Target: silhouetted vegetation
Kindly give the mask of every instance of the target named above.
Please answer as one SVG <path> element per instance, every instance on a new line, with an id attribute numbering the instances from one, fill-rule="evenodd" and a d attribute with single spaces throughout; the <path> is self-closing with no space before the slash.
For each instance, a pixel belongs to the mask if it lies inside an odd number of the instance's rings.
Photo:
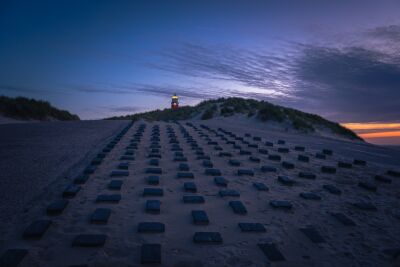
<path id="1" fill-rule="evenodd" d="M 4 96 L 0 96 L 0 113 L 4 116 L 16 119 L 25 120 L 60 120 L 64 121 L 73 120 L 79 120 L 79 117 L 64 110 L 60 110 L 52 106 L 49 102 L 45 101 L 32 99 L 21 97 L 12 98 Z"/>
<path id="2" fill-rule="evenodd" d="M 313 132 L 319 129 L 325 130 L 329 130 L 333 133 L 339 135 L 352 139 L 363 140 L 353 132 L 337 123 L 329 121 L 317 115 L 303 112 L 301 111 L 272 104 L 265 101 L 259 101 L 252 99 L 246 99 L 234 97 L 230 98 L 222 98 L 210 100 L 206 100 L 193 107 L 187 106 L 183 106 L 177 110 L 167 109 L 141 113 L 126 116 L 110 118 L 113 119 L 143 119 L 151 121 L 155 121 L 159 120 L 170 121 L 191 119 L 202 113 L 201 119 L 205 120 L 210 119 L 216 116 L 216 112 L 219 108 L 219 115 L 226 117 L 238 114 L 245 114 L 249 117 L 256 115 L 259 120 L 264 122 L 269 121 L 274 121 L 280 123 L 288 123 L 292 125 L 294 129 L 306 132 Z"/>
<path id="3" fill-rule="evenodd" d="M 217 109 L 217 105 L 213 104 L 215 105 L 212 105 L 212 106 L 205 110 L 201 118 L 202 120 L 206 120 L 211 119 L 214 115 L 214 114 Z"/>

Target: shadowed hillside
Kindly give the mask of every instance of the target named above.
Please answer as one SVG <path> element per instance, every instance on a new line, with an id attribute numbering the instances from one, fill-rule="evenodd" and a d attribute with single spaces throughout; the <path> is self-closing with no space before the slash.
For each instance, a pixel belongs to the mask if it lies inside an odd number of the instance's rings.
<path id="1" fill-rule="evenodd" d="M 276 122 L 299 131 L 305 132 L 328 131 L 339 136 L 355 140 L 363 140 L 350 130 L 342 126 L 338 123 L 327 120 L 318 115 L 307 113 L 294 109 L 275 105 L 265 101 L 258 101 L 253 99 L 233 98 L 220 98 L 213 100 L 207 100 L 202 102 L 195 106 L 184 106 L 176 110 L 169 109 L 159 110 L 111 118 L 109 119 L 129 119 L 136 120 L 143 119 L 149 121 L 165 121 L 184 120 L 198 118 L 202 120 L 206 120 L 218 117 L 229 117 L 238 114 L 243 114 L 250 118 L 255 118 L 261 122 Z"/>
<path id="2" fill-rule="evenodd" d="M 49 102 L 45 101 L 32 99 L 21 97 L 12 98 L 4 96 L 0 96 L 0 115 L 11 118 L 19 120 L 38 120 L 42 121 L 53 120 L 67 121 L 72 120 L 81 120 L 78 116 L 67 111 L 58 109 L 52 106 Z"/>

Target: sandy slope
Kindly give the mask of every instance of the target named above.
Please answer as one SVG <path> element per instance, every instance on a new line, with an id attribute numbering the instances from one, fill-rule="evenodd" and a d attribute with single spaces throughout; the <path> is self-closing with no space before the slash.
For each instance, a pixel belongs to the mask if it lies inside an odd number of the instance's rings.
<path id="1" fill-rule="evenodd" d="M 0 216 L 8 220 L 2 220 L 1 229 L 1 244 L 4 245 L 8 226 L 13 227 L 14 220 L 18 220 L 18 216 L 52 195 L 54 188 L 66 185 L 65 178 L 73 175 L 86 164 L 101 145 L 123 127 L 128 122 L 120 121 L 81 121 L 79 122 L 41 122 L 17 124 L 8 124 L 0 125 L 0 210 Z"/>
<path id="2" fill-rule="evenodd" d="M 398 151 L 364 144 L 344 142 L 323 138 L 284 133 L 216 120 L 193 122 L 198 126 L 201 122 L 216 130 L 221 127 L 243 137 L 244 133 L 262 137 L 264 142 L 253 142 L 250 137 L 245 139 L 260 145 L 267 140 L 275 142 L 279 139 L 285 139 L 291 151 L 287 154 L 281 154 L 284 159 L 297 164 L 294 170 L 283 169 L 280 163 L 272 162 L 252 148 L 246 148 L 262 159 L 260 163 L 249 162 L 248 156 L 242 155 L 214 134 L 203 129 L 199 132 L 188 126 L 184 126 L 198 143 L 229 182 L 228 188 L 240 191 L 240 198 L 222 198 L 217 194 L 220 188 L 215 185 L 212 177 L 204 175 L 204 168 L 176 124 L 170 124 L 174 129 L 195 179 L 176 179 L 178 162 L 173 161 L 174 157 L 166 130 L 166 123 L 148 123 L 135 157 L 129 168 L 129 176 L 125 178 L 121 191 L 122 199 L 118 204 L 99 204 L 94 201 L 99 194 L 108 193 L 107 184 L 111 179 L 110 172 L 115 169 L 121 156 L 140 123 L 136 123 L 109 154 L 103 162 L 60 216 L 52 217 L 53 224 L 41 240 L 25 241 L 21 239 L 21 234 L 26 226 L 36 219 L 47 218 L 44 211 L 49 202 L 60 197 L 61 190 L 50 197 L 38 198 L 36 206 L 27 212 L 13 230 L 9 229 L 6 242 L 2 244 L 1 253 L 7 248 L 20 247 L 29 249 L 29 254 L 19 266 L 67 266 L 75 264 L 87 264 L 91 266 L 140 266 L 140 244 L 151 242 L 160 243 L 162 247 L 162 266 L 271 266 L 353 266 L 393 266 L 397 261 L 381 251 L 385 249 L 400 248 L 400 242 L 397 238 L 400 234 L 399 190 L 400 178 L 392 178 L 392 185 L 373 182 L 374 175 L 386 172 L 399 158 Z M 151 128 L 156 124 L 160 126 L 162 172 L 160 186 L 146 185 L 144 169 L 148 166 Z M 105 233 L 108 237 L 104 248 L 81 248 L 71 247 L 72 238 L 81 233 Z M 237 175 L 237 167 L 229 166 L 227 158 L 219 156 L 213 145 L 207 145 L 207 141 L 199 133 L 206 134 L 226 151 L 242 162 L 241 168 L 255 169 L 255 177 Z M 141 196 L 144 187 L 159 187 L 164 189 L 164 196 L 154 198 L 162 201 L 161 215 L 147 214 L 144 209 L 145 201 L 152 198 Z M 323 165 L 336 165 L 339 160 L 352 161 L 354 157 L 369 160 L 366 167 L 356 166 L 351 169 L 339 169 L 336 174 L 322 174 L 319 169 Z M 223 238 L 223 245 L 199 245 L 192 242 L 193 234 L 198 231 L 219 231 Z M 188 180 L 196 183 L 199 195 L 205 196 L 205 204 L 182 204 L 182 196 L 189 194 L 184 192 L 182 184 Z M 256 244 L 273 241 L 285 256 L 286 261 L 271 263 Z M 164 223 L 167 228 L 164 234 L 137 234 L 137 224 L 144 221 L 155 221 Z M 90 214 L 98 207 L 112 208 L 112 213 L 107 225 L 94 225 L 89 223 Z M 326 240 L 324 244 L 314 244 L 297 229 L 311 224 L 315 226 Z M 242 233 L 238 227 L 239 222 L 261 222 L 268 230 L 264 233 Z M 193 225 L 190 212 L 195 209 L 206 210 L 211 223 L 206 226 Z M 292 211 L 275 210 L 269 206 L 269 200 L 290 200 L 293 205 Z M 342 212 L 355 222 L 356 226 L 344 226 L 329 215 L 329 211 Z M 248 211 L 247 215 L 234 214 L 227 201 L 239 199 L 244 203 Z M 360 211 L 350 204 L 359 201 L 371 202 L 377 207 L 378 211 Z M 357 186 L 358 181 L 368 180 L 379 185 L 376 193 L 367 191 Z M 326 160 L 315 159 L 313 155 L 322 148 L 331 148 L 335 154 Z M 333 184 L 342 190 L 342 196 L 332 195 L 322 189 L 322 184 Z M 292 186 L 284 186 L 276 181 L 277 175 L 288 175 L 297 182 Z M 319 201 L 305 200 L 299 197 L 299 192 L 315 192 L 323 198 Z M 298 171 L 310 171 L 318 175 L 316 180 L 298 179 Z M 278 173 L 262 173 L 259 166 L 268 164 L 277 167 Z M 268 192 L 256 191 L 252 185 L 255 181 L 265 183 L 269 188 Z M 305 154 L 311 157 L 310 163 L 301 163 L 297 161 L 298 154 Z M 296 145 L 306 145 L 306 152 L 297 152 L 292 149 Z M 276 146 L 268 149 L 270 153 L 277 154 Z M 42 150 L 38 146 L 34 151 Z M 64 144 L 72 144 L 66 140 Z"/>

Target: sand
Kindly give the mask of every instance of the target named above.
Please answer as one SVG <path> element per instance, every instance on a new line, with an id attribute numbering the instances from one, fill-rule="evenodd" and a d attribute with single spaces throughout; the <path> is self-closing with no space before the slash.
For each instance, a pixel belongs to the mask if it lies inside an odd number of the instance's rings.
<path id="1" fill-rule="evenodd" d="M 109 154 L 60 216 L 50 217 L 53 223 L 41 240 L 26 241 L 21 238 L 22 231 L 34 220 L 46 218 L 45 209 L 50 202 L 58 198 L 62 191 L 59 185 L 52 187 L 53 192 L 43 192 L 36 198 L 36 204 L 23 214 L 18 214 L 18 221 L 13 229 L 7 228 L 8 233 L 1 245 L 1 253 L 8 248 L 29 248 L 29 255 L 25 257 L 19 266 L 68 266 L 76 264 L 86 264 L 90 266 L 140 266 L 140 246 L 144 243 L 160 243 L 162 247 L 162 266 L 392 266 L 400 262 L 384 253 L 384 249 L 396 249 L 400 248 L 399 205 L 399 178 L 392 178 L 392 184 L 382 184 L 373 181 L 373 177 L 394 168 L 398 169 L 399 155 L 397 150 L 364 144 L 333 140 L 328 138 L 286 133 L 251 126 L 243 122 L 232 123 L 222 120 L 192 122 L 197 126 L 202 122 L 217 131 L 218 126 L 242 136 L 246 133 L 262 137 L 263 142 L 254 142 L 249 138 L 245 139 L 261 146 L 266 139 L 275 143 L 275 148 L 267 148 L 272 154 L 277 154 L 276 141 L 281 138 L 287 141 L 285 147 L 292 148 L 288 154 L 281 154 L 284 160 L 295 163 L 295 169 L 289 170 L 282 168 L 281 164 L 268 160 L 266 155 L 259 154 L 255 148 L 245 148 L 261 159 L 260 163 L 253 162 L 210 132 L 201 130 L 213 140 L 218 142 L 225 152 L 230 152 L 242 163 L 241 167 L 230 166 L 227 158 L 218 156 L 218 152 L 191 127 L 184 126 L 198 143 L 229 182 L 228 188 L 240 191 L 240 197 L 221 198 L 211 176 L 205 176 L 202 160 L 198 160 L 176 124 L 169 123 L 174 129 L 195 179 L 176 179 L 178 162 L 174 162 L 166 129 L 166 122 L 148 123 L 141 142 L 135 156 L 136 160 L 130 164 L 128 177 L 122 178 L 124 183 L 120 192 L 122 199 L 118 204 L 95 203 L 98 194 L 108 193 L 107 184 L 111 180 L 110 171 L 115 170 L 121 156 L 140 123 L 135 124 Z M 163 170 L 159 186 L 146 185 L 144 169 L 148 166 L 151 128 L 155 125 L 160 125 L 161 155 L 160 166 Z M 71 242 L 76 235 L 85 233 L 101 233 L 109 236 L 103 248 L 83 248 L 71 247 Z M 352 161 L 355 156 L 368 161 L 367 166 L 355 166 L 351 169 L 338 169 L 336 174 L 324 174 L 319 171 L 322 165 L 336 165 L 338 161 Z M 189 194 L 184 192 L 182 184 L 188 180 L 196 183 L 199 195 L 205 196 L 205 204 L 184 204 L 181 196 Z M 200 245 L 192 242 L 193 234 L 199 231 L 216 231 L 222 235 L 223 243 L 215 245 Z M 265 242 L 274 242 L 285 257 L 285 261 L 271 263 L 256 245 Z M 96 208 L 112 208 L 111 217 L 106 225 L 94 225 L 89 223 L 90 215 Z M 165 223 L 165 233 L 152 234 L 136 232 L 138 223 L 148 221 Z M 327 242 L 322 244 L 313 244 L 298 228 L 313 224 Z M 266 233 L 242 233 L 237 225 L 243 222 L 255 222 L 264 224 Z M 191 210 L 206 210 L 210 225 L 193 225 L 191 217 Z M 145 202 L 149 199 L 158 199 L 162 202 L 160 215 L 145 213 Z M 274 210 L 268 203 L 272 200 L 289 200 L 294 205 L 291 211 Z M 227 203 L 231 200 L 241 200 L 247 209 L 248 215 L 235 215 Z M 327 212 L 343 212 L 355 222 L 356 226 L 343 226 Z M 377 211 L 362 211 L 353 207 L 350 203 L 367 200 L 377 206 Z M 158 187 L 164 190 L 164 197 L 142 197 L 142 191 L 148 187 Z M 369 192 L 357 186 L 358 182 L 368 180 L 378 185 L 378 192 Z M 316 159 L 312 156 L 323 148 L 331 148 L 335 153 L 326 160 Z M 278 175 L 287 175 L 297 182 L 292 186 L 285 186 L 276 181 Z M 322 189 L 323 184 L 332 184 L 342 190 L 341 196 L 333 195 Z M 322 200 L 306 200 L 299 197 L 299 193 L 311 191 L 321 196 Z M 298 171 L 314 172 L 318 179 L 312 180 L 298 178 Z M 254 176 L 237 176 L 237 168 L 246 168 L 256 171 Z M 268 164 L 278 169 L 278 173 L 262 173 L 259 166 Z M 253 182 L 262 182 L 269 187 L 269 191 L 258 191 L 252 186 Z M 35 154 L 46 148 L 47 141 L 29 141 L 30 145 L 42 142 L 42 146 L 34 147 Z M 311 159 L 309 163 L 296 161 L 299 154 L 309 155 Z M 68 174 L 65 179 L 57 178 L 56 184 L 64 185 L 74 177 Z M 50 163 L 39 159 L 45 169 L 54 164 L 59 168 L 64 165 L 60 163 Z M 306 146 L 306 153 L 292 150 L 295 145 Z M 11 148 L 10 153 L 15 149 L 15 158 L 28 148 Z M 75 143 L 72 139 L 62 142 L 67 148 Z M 102 147 L 92 140 L 93 151 Z M 33 176 L 26 176 L 16 184 L 26 181 Z M 56 154 L 60 156 L 66 153 L 56 148 Z M 74 171 L 82 170 L 83 166 L 73 166 Z M 92 139 L 82 133 L 86 140 Z M 104 139 L 98 137 L 97 143 Z"/>
<path id="2" fill-rule="evenodd" d="M 1 245 L 4 246 L 10 229 L 18 220 L 20 215 L 28 213 L 31 208 L 59 193 L 60 187 L 62 187 L 88 163 L 91 158 L 109 138 L 115 135 L 128 122 L 120 121 L 81 121 L 79 122 L 42 122 L 11 124 L 0 125 L 0 212 L 2 220 L 1 228 Z"/>

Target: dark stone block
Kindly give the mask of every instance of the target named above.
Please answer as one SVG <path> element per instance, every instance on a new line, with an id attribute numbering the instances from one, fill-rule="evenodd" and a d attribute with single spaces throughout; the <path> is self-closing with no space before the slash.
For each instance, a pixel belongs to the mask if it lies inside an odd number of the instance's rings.
<path id="1" fill-rule="evenodd" d="M 164 233 L 165 231 L 165 226 L 163 223 L 157 222 L 142 222 L 138 224 L 138 232 L 141 233 Z"/>
<path id="2" fill-rule="evenodd" d="M 60 199 L 55 201 L 51 203 L 50 203 L 46 210 L 47 214 L 50 215 L 57 215 L 61 214 L 68 204 L 68 200 L 62 199 Z"/>
<path id="3" fill-rule="evenodd" d="M 107 236 L 102 234 L 81 234 L 77 236 L 73 239 L 72 246 L 85 247 L 100 247 L 104 246 Z"/>
<path id="4" fill-rule="evenodd" d="M 147 179 L 146 178 L 148 184 L 153 185 L 158 185 L 159 183 L 160 177 L 155 175 L 150 175 L 152 176 L 148 176 Z"/>
<path id="5" fill-rule="evenodd" d="M 290 186 L 295 184 L 295 181 L 293 179 L 286 176 L 278 176 L 277 180 L 281 183 L 285 185 L 289 185 Z"/>
<path id="6" fill-rule="evenodd" d="M 354 165 L 365 166 L 367 165 L 367 162 L 365 160 L 355 159 L 354 158 L 353 163 Z"/>
<path id="7" fill-rule="evenodd" d="M 94 165 L 100 165 L 102 162 L 103 158 L 101 158 L 95 157 L 97 158 L 92 159 L 91 164 Z"/>
<path id="8" fill-rule="evenodd" d="M 214 181 L 217 186 L 219 186 L 226 187 L 228 183 L 228 182 L 224 177 L 218 176 L 216 177 L 214 177 Z"/>
<path id="9" fill-rule="evenodd" d="M 135 159 L 135 157 L 134 156 L 130 156 L 124 155 L 120 157 L 120 160 L 134 161 Z"/>
<path id="10" fill-rule="evenodd" d="M 222 238 L 219 232 L 196 232 L 193 237 L 193 241 L 196 243 L 213 244 L 215 243 L 218 244 L 223 242 Z"/>
<path id="11" fill-rule="evenodd" d="M 261 161 L 260 158 L 254 156 L 250 156 L 249 159 L 250 161 L 258 163 Z"/>
<path id="12" fill-rule="evenodd" d="M 238 223 L 238 225 L 242 232 L 266 232 L 265 226 L 259 223 Z"/>
<path id="13" fill-rule="evenodd" d="M 354 221 L 353 221 L 345 215 L 342 213 L 338 213 L 332 212 L 329 214 L 335 218 L 335 219 L 341 223 L 346 226 L 354 226 L 356 225 Z"/>
<path id="14" fill-rule="evenodd" d="M 117 168 L 121 170 L 128 170 L 129 168 L 129 162 L 122 162 L 118 164 Z"/>
<path id="15" fill-rule="evenodd" d="M 147 200 L 146 203 L 146 212 L 151 213 L 159 214 L 160 213 L 160 209 L 161 203 L 159 200 Z"/>
<path id="16" fill-rule="evenodd" d="M 231 159 L 227 162 L 232 166 L 240 166 L 241 162 L 240 164 L 240 161 L 233 159 Z"/>
<path id="17" fill-rule="evenodd" d="M 306 162 L 310 162 L 308 161 L 310 160 L 308 156 L 302 155 L 298 155 L 298 161 Z"/>
<path id="18" fill-rule="evenodd" d="M 175 157 L 174 160 L 176 162 L 187 162 L 188 161 L 186 157 Z"/>
<path id="19" fill-rule="evenodd" d="M 328 155 L 333 155 L 333 151 L 329 149 L 323 149 L 322 152 L 323 154 Z"/>
<path id="20" fill-rule="evenodd" d="M 346 169 L 352 168 L 352 164 L 347 162 L 343 162 L 339 161 L 337 166 L 340 168 L 348 168 Z"/>
<path id="21" fill-rule="evenodd" d="M 207 225 L 209 224 L 209 220 L 206 212 L 202 210 L 192 210 L 191 214 L 192 214 L 193 223 L 199 225 Z"/>
<path id="22" fill-rule="evenodd" d="M 143 192 L 143 196 L 163 196 L 163 189 L 159 188 L 144 188 Z"/>
<path id="23" fill-rule="evenodd" d="M 268 154 L 269 153 L 267 149 L 261 149 L 261 148 L 257 151 L 261 154 Z"/>
<path id="24" fill-rule="evenodd" d="M 182 171 L 189 171 L 189 169 L 190 169 L 188 164 L 184 163 L 180 163 L 178 167 L 179 170 Z"/>
<path id="25" fill-rule="evenodd" d="M 318 195 L 314 193 L 310 192 L 303 192 L 299 194 L 301 198 L 302 197 L 303 199 L 310 200 L 321 200 L 321 197 Z"/>
<path id="26" fill-rule="evenodd" d="M 123 182 L 122 180 L 113 180 L 111 181 L 110 181 L 108 185 L 108 189 L 113 190 L 120 190 L 122 186 Z"/>
<path id="27" fill-rule="evenodd" d="M 241 146 L 239 145 L 234 145 L 233 148 L 236 149 L 241 149 Z"/>
<path id="28" fill-rule="evenodd" d="M 132 150 L 128 149 L 129 150 L 126 150 L 124 155 L 133 156 L 135 152 L 136 151 Z"/>
<path id="29" fill-rule="evenodd" d="M 245 207 L 241 201 L 231 201 L 230 200 L 229 205 L 236 214 L 247 214 L 247 211 Z"/>
<path id="30" fill-rule="evenodd" d="M 400 177 L 400 171 L 390 170 L 388 170 L 387 172 L 387 176 L 388 175 L 395 177 Z"/>
<path id="31" fill-rule="evenodd" d="M 278 152 L 281 153 L 289 153 L 289 149 L 287 148 L 280 147 L 279 149 L 278 147 Z"/>
<path id="32" fill-rule="evenodd" d="M 267 191 L 270 189 L 263 183 L 259 182 L 255 182 L 254 184 L 253 182 L 253 186 L 259 191 Z"/>
<path id="33" fill-rule="evenodd" d="M 219 155 L 219 157 L 232 157 L 232 154 L 228 152 L 220 152 Z"/>
<path id="34" fill-rule="evenodd" d="M 156 153 L 150 153 L 148 156 L 148 158 L 156 158 L 161 159 L 161 155 Z"/>
<path id="35" fill-rule="evenodd" d="M 267 141 L 263 144 L 268 147 L 273 147 L 274 144 L 271 142 Z"/>
<path id="36" fill-rule="evenodd" d="M 253 140 L 256 141 L 262 141 L 261 137 L 255 137 L 257 136 L 253 137 Z"/>
<path id="37" fill-rule="evenodd" d="M 297 151 L 305 152 L 303 151 L 305 151 L 305 147 L 303 146 L 295 146 L 294 150 Z"/>
<path id="38" fill-rule="evenodd" d="M 277 169 L 275 167 L 269 166 L 264 165 L 264 166 L 261 167 L 261 171 L 264 172 L 277 172 Z"/>
<path id="39" fill-rule="evenodd" d="M 272 200 L 271 202 L 270 200 L 270 204 L 273 208 L 289 210 L 292 209 L 292 205 L 289 201 L 281 200 Z"/>
<path id="40" fill-rule="evenodd" d="M 239 154 L 242 155 L 251 155 L 252 154 L 251 151 L 244 150 L 240 150 Z"/>
<path id="41" fill-rule="evenodd" d="M 342 193 L 341 190 L 336 187 L 332 185 L 326 184 L 327 185 L 323 185 L 323 188 L 329 192 L 336 195 L 340 195 Z"/>
<path id="42" fill-rule="evenodd" d="M 150 159 L 148 163 L 150 166 L 159 166 L 159 160 L 157 159 Z"/>
<path id="43" fill-rule="evenodd" d="M 50 226 L 52 222 L 51 220 L 37 220 L 29 225 L 25 230 L 23 234 L 24 239 L 40 239 L 44 234 Z"/>
<path id="44" fill-rule="evenodd" d="M 270 154 L 268 157 L 269 160 L 274 161 L 281 161 L 281 156 L 280 155 L 276 155 Z"/>
<path id="45" fill-rule="evenodd" d="M 377 186 L 369 182 L 367 182 L 363 181 L 365 182 L 360 182 L 359 181 L 358 186 L 369 191 L 376 192 L 377 190 Z"/>
<path id="46" fill-rule="evenodd" d="M 282 162 L 282 167 L 286 169 L 294 169 L 295 167 L 295 165 L 293 163 L 285 161 Z"/>
<path id="47" fill-rule="evenodd" d="M 194 174 L 191 172 L 178 172 L 177 174 L 177 178 L 189 178 L 193 179 L 194 178 Z"/>
<path id="48" fill-rule="evenodd" d="M 286 142 L 283 140 L 279 140 L 276 142 L 280 145 L 284 145 Z"/>
<path id="49" fill-rule="evenodd" d="M 184 190 L 187 192 L 197 192 L 197 188 L 195 183 L 191 182 L 185 182 L 184 185 Z"/>
<path id="50" fill-rule="evenodd" d="M 213 168 L 213 163 L 209 160 L 204 160 L 203 162 L 203 166 L 207 168 Z"/>
<path id="51" fill-rule="evenodd" d="M 204 203 L 205 201 L 203 196 L 191 195 L 185 195 L 187 196 L 183 196 L 183 202 L 186 203 Z"/>
<path id="52" fill-rule="evenodd" d="M 148 168 L 144 171 L 148 174 L 162 174 L 162 169 L 160 168 Z"/>
<path id="53" fill-rule="evenodd" d="M 197 160 L 210 160 L 210 156 L 206 155 L 201 155 L 203 156 L 199 156 L 198 155 Z"/>
<path id="54" fill-rule="evenodd" d="M 237 172 L 238 175 L 241 176 L 243 175 L 254 176 L 254 171 L 249 169 L 239 169 Z"/>
<path id="55" fill-rule="evenodd" d="M 85 184 L 89 177 L 88 175 L 82 174 L 80 175 L 74 179 L 74 184 Z"/>
<path id="56" fill-rule="evenodd" d="M 73 197 L 80 191 L 81 187 L 82 186 L 72 184 L 68 186 L 67 186 L 65 190 L 63 192 L 63 197 Z"/>
<path id="57" fill-rule="evenodd" d="M 321 153 L 316 153 L 315 157 L 318 159 L 322 159 L 325 160 L 326 159 L 326 155 Z"/>
<path id="58" fill-rule="evenodd" d="M 28 250 L 26 249 L 9 249 L 5 251 L 0 258 L 0 266 L 3 267 L 17 267 L 28 253 Z"/>
<path id="59" fill-rule="evenodd" d="M 174 157 L 184 157 L 184 156 L 183 152 L 182 152 L 178 151 L 180 152 L 175 152 L 174 155 Z"/>
<path id="60" fill-rule="evenodd" d="M 96 166 L 91 165 L 91 166 L 86 167 L 83 172 L 85 174 L 89 175 L 94 173 L 96 169 Z"/>
<path id="61" fill-rule="evenodd" d="M 141 264 L 161 264 L 161 244 L 143 244 L 141 247 Z"/>
<path id="62" fill-rule="evenodd" d="M 214 150 L 218 151 L 222 151 L 224 149 L 220 146 L 216 146 L 215 145 Z"/>
<path id="63" fill-rule="evenodd" d="M 264 243 L 262 244 L 258 244 L 258 246 L 262 251 L 269 261 L 275 262 L 276 261 L 285 261 L 285 258 L 278 248 L 277 248 L 275 244 L 271 243 Z"/>
<path id="64" fill-rule="evenodd" d="M 353 206 L 361 210 L 370 211 L 377 211 L 376 205 L 375 207 L 373 204 L 365 202 L 356 202 L 358 203 L 353 203 Z"/>
<path id="65" fill-rule="evenodd" d="M 123 170 L 115 170 L 111 172 L 110 176 L 113 177 L 118 177 L 129 176 L 129 171 Z"/>
<path id="66" fill-rule="evenodd" d="M 258 145 L 256 144 L 248 144 L 248 147 L 251 148 L 258 148 Z"/>
<path id="67" fill-rule="evenodd" d="M 111 210 L 106 208 L 97 208 L 91 216 L 90 221 L 90 222 L 96 224 L 106 224 L 111 214 Z"/>
<path id="68" fill-rule="evenodd" d="M 98 195 L 96 199 L 96 202 L 101 202 L 118 203 L 121 199 L 121 195 L 119 194 L 109 194 L 111 195 L 104 194 L 100 194 L 102 195 Z"/>
<path id="69" fill-rule="evenodd" d="M 323 238 L 315 227 L 311 226 L 308 226 L 304 228 L 300 228 L 299 230 L 310 239 L 311 242 L 317 244 L 321 243 L 325 243 L 326 242 L 324 238 Z"/>
<path id="70" fill-rule="evenodd" d="M 380 181 L 378 182 L 388 183 L 388 184 L 392 182 L 392 179 L 389 178 L 381 175 L 376 175 L 375 178 L 375 180 Z"/>
<path id="71" fill-rule="evenodd" d="M 238 191 L 230 189 L 224 189 L 219 191 L 219 195 L 222 197 L 240 197 L 240 193 Z"/>
<path id="72" fill-rule="evenodd" d="M 218 169 L 205 169 L 205 173 L 206 175 L 215 176 L 221 176 L 221 171 Z"/>
<path id="73" fill-rule="evenodd" d="M 301 178 L 310 179 L 316 179 L 316 175 L 312 173 L 304 172 L 299 172 L 298 176 Z"/>
<path id="74" fill-rule="evenodd" d="M 325 173 L 334 174 L 336 173 L 336 169 L 335 167 L 327 166 L 322 166 L 321 168 L 321 172 Z"/>

